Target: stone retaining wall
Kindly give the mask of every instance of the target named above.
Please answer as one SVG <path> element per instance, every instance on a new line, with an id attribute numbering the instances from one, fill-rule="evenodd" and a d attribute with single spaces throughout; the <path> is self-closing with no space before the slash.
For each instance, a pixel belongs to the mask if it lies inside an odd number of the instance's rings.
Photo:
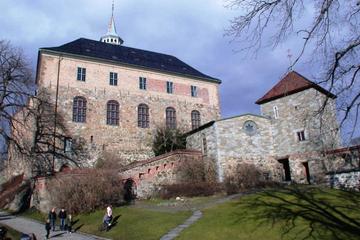
<path id="1" fill-rule="evenodd" d="M 330 187 L 342 189 L 347 189 L 351 190 L 360 191 L 360 169 L 357 169 L 357 170 L 341 172 L 337 173 L 329 173 L 327 176 L 328 182 Z"/>

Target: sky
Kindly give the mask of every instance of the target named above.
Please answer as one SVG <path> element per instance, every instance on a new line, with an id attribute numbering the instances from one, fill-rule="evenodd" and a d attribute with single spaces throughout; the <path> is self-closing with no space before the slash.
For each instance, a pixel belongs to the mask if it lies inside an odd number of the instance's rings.
<path id="1" fill-rule="evenodd" d="M 225 7 L 225 0 L 115 0 L 115 9 L 114 14 L 117 31 L 126 46 L 169 54 L 177 57 L 205 74 L 223 80 L 220 89 L 221 112 L 223 118 L 246 113 L 260 114 L 260 107 L 254 103 L 276 84 L 286 73 L 290 64 L 288 56 L 288 48 L 294 56 L 299 51 L 303 38 L 299 36 L 292 37 L 276 48 L 263 48 L 255 55 L 240 51 L 244 43 L 234 40 L 225 34 L 230 25 L 230 20 L 241 14 L 241 9 L 230 9 Z M 111 14 L 111 0 L 0 0 L 0 8 L 2 12 L 0 16 L 0 39 L 10 40 L 13 45 L 22 48 L 35 70 L 38 49 L 42 47 L 52 47 L 61 45 L 81 37 L 97 40 L 106 33 L 107 27 Z M 295 70 L 310 79 L 316 75 L 316 67 L 310 65 L 304 61 L 296 65 Z M 312 9 L 308 9 L 304 12 L 311 13 Z"/>

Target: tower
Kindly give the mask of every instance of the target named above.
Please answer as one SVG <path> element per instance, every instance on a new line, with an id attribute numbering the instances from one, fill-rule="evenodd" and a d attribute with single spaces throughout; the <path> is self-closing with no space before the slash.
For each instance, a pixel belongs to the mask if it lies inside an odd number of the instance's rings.
<path id="1" fill-rule="evenodd" d="M 116 45 L 120 45 L 124 42 L 117 33 L 116 30 L 114 18 L 114 0 L 112 3 L 112 12 L 106 35 L 102 36 L 100 39 L 101 42 L 103 42 Z"/>

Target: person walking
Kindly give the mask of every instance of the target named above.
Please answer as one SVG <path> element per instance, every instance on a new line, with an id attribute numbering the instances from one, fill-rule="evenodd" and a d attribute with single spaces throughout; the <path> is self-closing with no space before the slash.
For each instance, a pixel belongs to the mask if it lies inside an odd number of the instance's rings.
<path id="1" fill-rule="evenodd" d="M 67 227 L 68 233 L 70 233 L 71 235 L 72 231 L 72 215 L 70 214 L 68 214 L 68 218 Z"/>
<path id="2" fill-rule="evenodd" d="M 53 207 L 49 213 L 48 218 L 50 220 L 50 224 L 52 228 L 53 231 L 55 231 L 56 215 L 56 209 L 54 206 L 54 209 Z"/>
<path id="3" fill-rule="evenodd" d="M 50 231 L 51 227 L 49 218 L 48 220 L 47 218 L 45 225 L 46 235 L 46 239 L 49 239 Z"/>
<path id="4" fill-rule="evenodd" d="M 65 224 L 67 216 L 67 214 L 64 208 L 62 208 L 59 213 L 58 216 L 60 220 L 60 229 L 61 231 L 65 231 Z"/>

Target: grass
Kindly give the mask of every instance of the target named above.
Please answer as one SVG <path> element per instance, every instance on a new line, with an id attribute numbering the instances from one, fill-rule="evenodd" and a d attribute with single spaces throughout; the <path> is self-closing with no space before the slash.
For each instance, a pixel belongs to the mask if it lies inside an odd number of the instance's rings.
<path id="1" fill-rule="evenodd" d="M 6 227 L 8 231 L 7 230 L 6 239 L 8 238 L 14 240 L 20 239 L 21 235 L 21 233 L 13 229 L 6 225 L 2 224 L 0 224 L 0 227 Z"/>
<path id="2" fill-rule="evenodd" d="M 191 239 L 199 240 L 236 239 L 264 239 L 268 240 L 289 239 L 342 239 L 351 240 L 360 239 L 360 193 L 314 187 L 294 186 L 276 189 L 269 189 L 259 193 L 244 196 L 238 199 L 203 210 L 203 217 L 193 225 L 183 231 L 177 240 Z M 139 206 L 151 206 L 147 209 L 130 206 L 113 209 L 113 217 L 119 216 L 118 223 L 108 232 L 102 232 L 98 231 L 105 210 L 96 211 L 90 214 L 82 214 L 77 216 L 73 219 L 77 221 L 73 229 L 112 239 L 120 239 L 124 240 L 131 239 L 158 239 L 176 226 L 182 223 L 190 216 L 192 212 L 179 210 L 169 212 L 157 210 L 171 205 L 175 200 L 167 200 L 155 199 L 139 202 Z M 213 201 L 222 197 L 214 196 L 212 197 L 205 197 L 186 199 L 191 206 L 211 206 Z M 43 221 L 46 215 L 42 215 L 35 211 L 29 211 L 22 215 Z"/>
<path id="3" fill-rule="evenodd" d="M 102 223 L 103 217 L 105 213 L 105 210 L 101 210 L 88 214 L 82 214 L 78 215 L 73 218 L 74 224 L 73 229 L 83 232 L 116 240 L 116 239 L 127 240 L 152 240 L 158 239 L 173 228 L 182 223 L 189 217 L 191 216 L 191 212 L 187 211 L 182 211 L 175 214 L 170 212 L 161 212 L 143 209 L 134 208 L 130 206 L 125 206 L 127 207 L 113 208 L 113 214 L 114 218 L 119 216 L 117 224 L 108 232 L 103 232 L 99 231 L 99 227 Z M 39 221 L 44 222 L 46 215 L 34 210 L 30 210 L 21 214 L 24 217 L 32 218 Z"/>
<path id="4" fill-rule="evenodd" d="M 276 190 L 268 190 L 261 193 L 249 195 L 236 200 L 207 209 L 203 211 L 204 215 L 198 222 L 183 231 L 177 240 L 194 239 L 205 239 L 209 240 L 226 239 L 264 239 L 268 240 L 287 239 L 360 239 L 360 193 L 346 192 L 345 191 L 307 187 L 295 187 L 297 186 Z"/>

